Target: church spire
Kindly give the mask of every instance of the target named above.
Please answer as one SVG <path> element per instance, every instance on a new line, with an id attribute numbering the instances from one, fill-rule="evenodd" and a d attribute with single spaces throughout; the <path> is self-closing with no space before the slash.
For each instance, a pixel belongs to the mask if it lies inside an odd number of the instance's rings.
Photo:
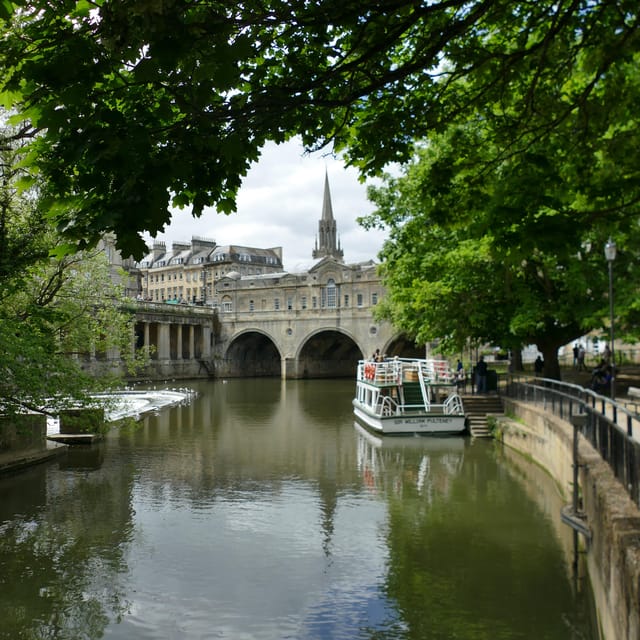
<path id="1" fill-rule="evenodd" d="M 343 252 L 337 240 L 337 228 L 333 213 L 331 197 L 327 172 L 325 172 L 325 177 L 323 201 L 321 218 L 319 222 L 318 236 L 316 239 L 315 248 L 311 254 L 314 259 L 330 256 L 341 261 L 343 257 Z"/>
<path id="2" fill-rule="evenodd" d="M 333 214 L 331 198 L 327 171 L 325 173 L 325 179 L 322 212 L 321 221 L 334 221 Z"/>

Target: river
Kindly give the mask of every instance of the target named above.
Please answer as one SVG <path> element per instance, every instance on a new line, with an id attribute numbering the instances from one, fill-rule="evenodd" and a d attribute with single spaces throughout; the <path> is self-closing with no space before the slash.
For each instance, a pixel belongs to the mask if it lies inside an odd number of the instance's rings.
<path id="1" fill-rule="evenodd" d="M 350 408 L 354 385 L 348 380 L 279 381 L 268 378 L 192 383 L 199 394 L 190 404 L 163 410 L 135 424 L 112 429 L 101 446 L 75 448 L 59 460 L 0 479 L 0 639 L 293 639 L 406 640 L 473 639 L 598 640 L 591 591 L 580 567 L 576 578 L 572 569 L 572 533 L 559 519 L 560 500 L 552 480 L 535 466 L 489 441 L 466 438 L 375 438 L 355 426 Z"/>

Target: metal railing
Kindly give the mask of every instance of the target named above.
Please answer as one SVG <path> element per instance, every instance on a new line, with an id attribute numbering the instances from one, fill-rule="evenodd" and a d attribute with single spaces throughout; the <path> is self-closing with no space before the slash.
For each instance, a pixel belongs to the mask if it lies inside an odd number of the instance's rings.
<path id="1" fill-rule="evenodd" d="M 580 386 L 549 379 L 518 378 L 514 376 L 505 380 L 499 391 L 505 396 L 522 401 L 534 403 L 571 424 L 573 416 L 585 416 L 579 431 L 599 453 L 603 460 L 609 464 L 615 476 L 627 491 L 636 505 L 640 506 L 640 442 L 634 435 L 634 426 L 637 434 L 640 430 L 640 414 L 618 402 Z"/>

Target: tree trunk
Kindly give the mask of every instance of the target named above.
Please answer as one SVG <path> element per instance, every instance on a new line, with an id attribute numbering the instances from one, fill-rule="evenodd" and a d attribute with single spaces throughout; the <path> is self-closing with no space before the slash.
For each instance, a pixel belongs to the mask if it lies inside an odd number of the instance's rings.
<path id="1" fill-rule="evenodd" d="M 511 350 L 511 372 L 520 372 L 524 371 L 523 359 L 522 358 L 522 352 L 520 347 Z"/>
<path id="2" fill-rule="evenodd" d="M 558 350 L 561 345 L 557 344 L 555 343 L 545 343 L 537 345 L 542 354 L 544 364 L 543 369 L 543 377 L 551 379 L 561 380 L 561 375 L 558 354 Z"/>

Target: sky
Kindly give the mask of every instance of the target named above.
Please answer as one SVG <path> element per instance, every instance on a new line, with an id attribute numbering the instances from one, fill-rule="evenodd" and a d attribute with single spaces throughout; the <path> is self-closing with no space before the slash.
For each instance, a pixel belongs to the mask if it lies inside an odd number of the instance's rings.
<path id="1" fill-rule="evenodd" d="M 249 171 L 238 194 L 236 212 L 228 216 L 218 213 L 213 209 L 207 209 L 199 219 L 193 218 L 189 210 L 175 210 L 171 224 L 155 239 L 165 241 L 168 247 L 172 242 L 190 241 L 193 235 L 215 240 L 218 245 L 234 244 L 259 248 L 282 247 L 285 271 L 295 272 L 310 266 L 318 230 L 318 225 L 322 212 L 325 172 L 329 179 L 333 211 L 338 237 L 347 263 L 376 259 L 386 234 L 379 230 L 366 231 L 356 223 L 356 218 L 374 210 L 366 195 L 367 185 L 359 182 L 357 170 L 346 167 L 340 159 L 320 153 L 306 155 L 299 141 L 294 140 L 281 145 L 269 144 L 264 148 L 261 158 Z M 153 241 L 147 237 L 148 244 Z"/>

